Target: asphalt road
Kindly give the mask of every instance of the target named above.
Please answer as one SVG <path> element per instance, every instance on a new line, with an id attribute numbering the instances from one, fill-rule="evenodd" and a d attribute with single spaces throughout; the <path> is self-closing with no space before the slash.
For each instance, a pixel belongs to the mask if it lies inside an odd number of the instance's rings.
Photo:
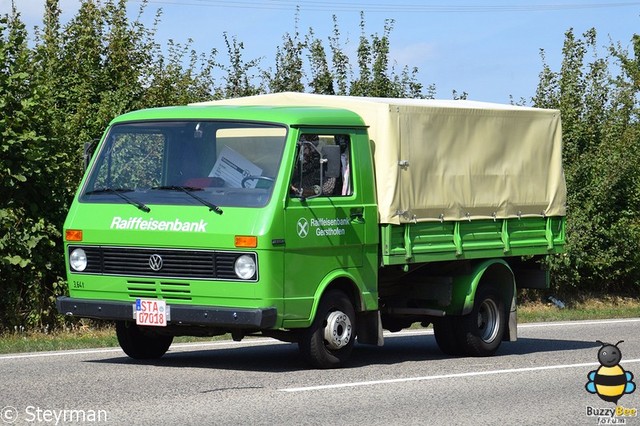
<path id="1" fill-rule="evenodd" d="M 429 330 L 388 335 L 383 348 L 356 345 L 349 366 L 338 370 L 307 370 L 298 357 L 297 346 L 266 339 L 174 345 L 160 361 L 140 363 L 129 359 L 118 349 L 72 351 L 6 355 L 0 357 L 0 422 L 23 425 L 104 424 L 146 425 L 150 424 L 285 425 L 451 425 L 516 424 L 539 425 L 640 424 L 635 408 L 640 409 L 640 391 L 622 395 L 617 405 L 630 409 L 625 417 L 601 418 L 594 414 L 617 406 L 585 390 L 588 373 L 599 368 L 597 340 L 613 343 L 624 340 L 619 346 L 623 356 L 618 365 L 640 378 L 640 319 L 527 324 L 519 326 L 519 341 L 503 343 L 496 356 L 488 358 L 451 358 L 442 356 Z"/>

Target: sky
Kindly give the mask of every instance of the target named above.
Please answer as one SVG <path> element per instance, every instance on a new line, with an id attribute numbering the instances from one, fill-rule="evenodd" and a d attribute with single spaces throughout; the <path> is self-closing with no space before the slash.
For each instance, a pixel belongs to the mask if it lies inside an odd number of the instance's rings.
<path id="1" fill-rule="evenodd" d="M 163 46 L 170 39 L 181 44 L 192 38 L 194 50 L 205 53 L 214 48 L 221 52 L 217 59 L 224 62 L 226 51 L 223 36 L 225 32 L 244 44 L 243 60 L 262 58 L 260 63 L 263 68 L 272 68 L 277 46 L 282 44 L 283 34 L 295 32 L 296 7 L 299 8 L 298 29 L 303 36 L 311 26 L 317 37 L 326 42 L 333 30 L 333 14 L 337 19 L 344 51 L 350 53 L 352 66 L 356 69 L 355 53 L 360 35 L 360 13 L 365 12 L 365 35 L 383 34 L 386 19 L 393 19 L 393 29 L 390 36 L 391 58 L 398 70 L 405 66 L 419 68 L 418 80 L 426 86 L 436 84 L 436 98 L 451 99 L 453 90 L 467 93 L 471 100 L 505 103 L 523 98 L 530 104 L 535 92 L 542 66 L 540 50 L 544 48 L 546 61 L 554 71 L 559 69 L 565 32 L 571 28 L 578 37 L 591 28 L 596 28 L 601 57 L 612 40 L 630 50 L 633 33 L 640 33 L 640 1 L 572 0 L 555 1 L 551 0 L 366 0 L 334 1 L 286 0 L 150 0 L 141 21 L 151 26 L 157 9 L 162 9 L 162 15 L 156 38 Z M 30 29 L 41 24 L 45 0 L 13 0 L 23 20 Z M 60 0 L 63 22 L 74 17 L 81 0 Z M 140 0 L 129 0 L 130 17 L 134 20 L 141 4 Z M 0 0 L 0 15 L 11 11 L 11 0 Z"/>

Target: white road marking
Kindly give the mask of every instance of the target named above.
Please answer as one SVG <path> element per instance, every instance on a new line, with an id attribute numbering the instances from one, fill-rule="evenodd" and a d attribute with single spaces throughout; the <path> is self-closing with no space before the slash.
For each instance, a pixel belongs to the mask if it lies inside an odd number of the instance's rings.
<path id="1" fill-rule="evenodd" d="M 283 392 L 302 392 L 342 388 L 370 386 L 376 385 L 423 381 L 445 379 L 506 374 L 551 370 L 574 368 L 581 368 L 601 365 L 595 362 L 584 363 L 521 368 L 498 370 L 480 371 L 428 376 L 401 378 L 395 379 L 379 380 L 360 382 L 344 383 L 304 387 L 277 389 Z M 640 359 L 633 359 L 631 360 L 624 360 L 623 364 L 639 363 Z"/>
<path id="2" fill-rule="evenodd" d="M 518 324 L 518 328 L 527 328 L 550 327 L 565 326 L 588 325 L 599 325 L 608 324 L 629 323 L 640 322 L 640 318 L 630 318 L 626 319 L 617 319 L 595 320 L 570 321 L 560 322 L 552 322 L 532 323 Z"/>
<path id="3" fill-rule="evenodd" d="M 41 352 L 18 354 L 0 355 L 0 361 L 5 360 L 11 360 L 27 358 L 52 357 L 70 355 L 70 356 L 90 354 L 103 354 L 118 352 L 123 353 L 119 347 L 114 348 L 93 349 L 85 350 L 75 350 L 59 351 Z M 250 346 L 266 344 L 288 344 L 274 340 L 252 340 L 251 341 L 239 342 L 235 342 L 227 340 L 223 341 L 195 343 L 180 343 L 172 345 L 167 353 L 178 352 L 182 349 L 200 348 L 222 346 Z"/>
<path id="4" fill-rule="evenodd" d="M 8 355 L 0 356 L 0 361 L 5 360 L 11 360 L 29 358 L 50 357 L 70 355 L 97 354 L 104 353 L 119 352 L 123 351 L 119 348 L 108 348 L 106 349 L 84 350 L 61 351 L 43 352 L 30 353 L 13 355 Z"/>

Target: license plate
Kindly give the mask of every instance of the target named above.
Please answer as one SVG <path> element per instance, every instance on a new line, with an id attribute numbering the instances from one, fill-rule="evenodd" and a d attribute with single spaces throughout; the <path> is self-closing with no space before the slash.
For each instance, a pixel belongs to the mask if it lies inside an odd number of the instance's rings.
<path id="1" fill-rule="evenodd" d="M 134 314 L 137 325 L 152 326 L 166 326 L 169 318 L 169 306 L 166 305 L 166 301 L 162 300 L 153 300 L 137 299 L 134 308 Z"/>

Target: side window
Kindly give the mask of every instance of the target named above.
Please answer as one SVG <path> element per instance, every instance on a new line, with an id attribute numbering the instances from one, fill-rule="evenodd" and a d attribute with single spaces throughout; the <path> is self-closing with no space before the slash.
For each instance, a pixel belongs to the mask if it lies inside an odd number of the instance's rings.
<path id="1" fill-rule="evenodd" d="M 308 133 L 300 136 L 290 188 L 290 196 L 303 198 L 347 196 L 352 194 L 351 179 L 350 148 L 350 139 L 348 134 L 312 134 Z"/>

